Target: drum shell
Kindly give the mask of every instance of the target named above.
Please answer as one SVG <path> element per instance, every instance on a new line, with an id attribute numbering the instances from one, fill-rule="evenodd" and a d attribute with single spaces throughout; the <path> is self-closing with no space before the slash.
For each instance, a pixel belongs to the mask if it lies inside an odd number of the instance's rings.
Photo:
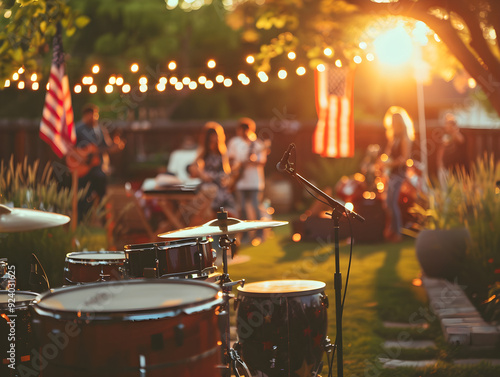
<path id="1" fill-rule="evenodd" d="M 180 277 L 191 276 L 193 277 L 206 276 L 215 270 L 215 262 L 216 256 L 209 240 L 193 240 L 195 239 L 175 242 L 163 242 L 147 244 L 126 245 L 124 249 L 127 261 L 129 277 L 135 278 L 142 277 L 151 277 L 144 274 L 145 269 L 150 269 L 159 268 L 154 277 Z M 155 262 L 158 257 L 158 264 Z"/>
<path id="2" fill-rule="evenodd" d="M 237 323 L 238 345 L 243 359 L 247 364 L 252 374 L 261 373 L 268 376 L 295 376 L 303 368 L 318 371 L 321 367 L 327 331 L 327 313 L 328 301 L 323 289 L 319 291 L 310 292 L 258 294 L 239 291 L 238 296 Z"/>
<path id="3" fill-rule="evenodd" d="M 55 311 L 49 312 L 34 304 L 35 318 L 33 322 L 39 354 L 41 359 L 41 376 L 66 376 L 70 377 L 99 376 L 135 377 L 141 375 L 141 356 L 145 361 L 142 366 L 146 376 L 199 376 L 220 377 L 220 373 L 216 367 L 221 364 L 220 333 L 217 314 L 222 300 L 216 298 L 210 302 L 187 310 L 181 308 L 153 310 L 143 314 L 119 313 L 105 314 L 88 312 L 80 315 Z M 121 282 L 124 284 L 141 282 L 136 280 Z"/>
<path id="4" fill-rule="evenodd" d="M 10 316 L 14 315 L 17 316 L 10 319 L 14 319 L 15 339 L 15 359 L 16 372 L 7 366 L 12 363 L 5 359 L 9 357 L 10 344 L 13 342 L 9 338 L 11 328 L 6 318 L 2 316 L 0 319 L 0 375 L 5 376 L 14 376 L 19 375 L 18 371 L 20 367 L 30 367 L 30 363 L 33 357 L 34 341 L 34 337 L 32 329 L 32 313 L 30 309 L 33 301 L 39 296 L 37 293 L 25 291 L 0 291 L 1 298 L 0 301 L 0 315 Z M 9 295 L 14 295 L 15 305 L 13 311 L 9 311 L 8 300 Z M 19 295 L 26 295 L 32 298 L 20 300 Z"/>
<path id="5" fill-rule="evenodd" d="M 124 279 L 126 274 L 126 261 L 124 252 L 114 252 L 103 251 L 99 252 L 75 252 L 66 254 L 65 265 L 63 276 L 63 285 L 69 285 L 98 282 L 103 281 L 120 280 Z M 104 256 L 116 254 L 116 258 L 111 259 Z"/>

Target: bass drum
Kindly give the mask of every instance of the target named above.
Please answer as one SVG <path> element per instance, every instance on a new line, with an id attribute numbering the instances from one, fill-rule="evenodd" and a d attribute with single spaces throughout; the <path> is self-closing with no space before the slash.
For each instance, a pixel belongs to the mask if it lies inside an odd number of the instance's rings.
<path id="1" fill-rule="evenodd" d="M 238 337 L 237 347 L 253 375 L 258 376 L 280 377 L 285 376 L 316 376 L 322 369 L 322 358 L 326 342 L 328 301 L 325 292 L 325 283 L 317 281 L 305 280 L 281 280 L 279 281 L 266 281 L 247 284 L 243 287 L 238 287 L 237 331 Z"/>
<path id="2" fill-rule="evenodd" d="M 126 271 L 126 261 L 124 252 L 116 251 L 86 251 L 84 252 L 74 252 L 66 254 L 64 273 L 64 285 L 71 285 L 124 279 Z"/>
<path id="3" fill-rule="evenodd" d="M 221 362 L 220 334 L 217 315 L 222 301 L 218 287 L 212 284 L 190 280 L 145 280 L 139 279 L 66 287 L 43 294 L 33 304 L 35 317 L 33 322 L 42 365 L 42 376 L 86 377 L 91 376 L 149 377 L 170 376 L 199 376 L 220 377 L 219 367 Z"/>
<path id="4" fill-rule="evenodd" d="M 212 249 L 210 240 L 186 239 L 187 240 L 143 244 L 125 245 L 124 250 L 127 261 L 129 277 L 134 278 L 146 277 L 169 278 L 179 277 L 180 278 L 197 278 L 202 279 L 207 277 L 216 270 L 215 262 L 216 260 L 216 251 Z"/>
<path id="5" fill-rule="evenodd" d="M 1 357 L 0 376 L 18 376 L 27 375 L 38 376 L 37 372 L 33 370 L 32 366 L 34 345 L 34 338 L 32 328 L 32 315 L 30 307 L 39 294 L 27 291 L 22 291 L 8 290 L 6 291 L 0 291 L 0 351 Z"/>

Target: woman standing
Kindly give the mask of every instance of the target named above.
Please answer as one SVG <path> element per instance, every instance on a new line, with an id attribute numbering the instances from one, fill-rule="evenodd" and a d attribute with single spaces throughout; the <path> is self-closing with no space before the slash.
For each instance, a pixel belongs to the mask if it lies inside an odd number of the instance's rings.
<path id="1" fill-rule="evenodd" d="M 221 125 L 215 122 L 208 122 L 204 126 L 200 141 L 200 148 L 196 162 L 199 177 L 203 181 L 202 185 L 216 185 L 217 192 L 211 206 L 212 210 L 216 212 L 222 207 L 231 215 L 235 216 L 235 201 L 228 189 L 229 182 L 229 178 L 231 171 L 227 154 L 224 131 Z"/>
<path id="2" fill-rule="evenodd" d="M 402 240 L 402 236 L 401 231 L 403 226 L 401 210 L 398 204 L 401 188 L 406 176 L 407 161 L 410 157 L 411 147 L 413 141 L 415 137 L 413 123 L 406 110 L 398 106 L 391 106 L 387 111 L 384 117 L 384 125 L 386 132 L 387 143 L 385 151 L 385 155 L 382 155 L 382 160 L 388 173 L 388 185 L 386 203 L 391 219 L 389 228 L 386 232 L 386 238 L 393 242 L 398 242 Z"/>

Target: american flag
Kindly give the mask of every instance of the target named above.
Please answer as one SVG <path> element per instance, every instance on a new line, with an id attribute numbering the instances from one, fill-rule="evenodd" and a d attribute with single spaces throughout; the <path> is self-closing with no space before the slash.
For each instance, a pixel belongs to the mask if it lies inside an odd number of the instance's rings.
<path id="1" fill-rule="evenodd" d="M 56 34 L 53 41 L 53 57 L 48 85 L 42 117 L 39 134 L 42 139 L 49 144 L 58 157 L 62 157 L 67 154 L 70 149 L 76 142 L 76 137 L 73 112 L 68 78 L 65 73 L 64 56 L 62 45 L 61 27 L 58 25 Z"/>
<path id="2" fill-rule="evenodd" d="M 353 81 L 354 83 L 353 71 L 347 68 L 339 68 L 335 66 L 326 66 L 323 71 L 315 70 L 316 105 L 318 120 L 315 132 L 313 138 L 313 152 L 319 154 L 324 157 L 331 157 L 335 158 L 344 157 L 354 157 L 354 133 L 353 110 Z"/>

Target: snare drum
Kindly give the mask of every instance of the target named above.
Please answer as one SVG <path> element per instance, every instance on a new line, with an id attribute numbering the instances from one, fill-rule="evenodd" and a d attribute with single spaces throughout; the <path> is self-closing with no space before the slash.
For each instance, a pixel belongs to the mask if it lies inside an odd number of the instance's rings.
<path id="1" fill-rule="evenodd" d="M 305 280 L 283 280 L 281 281 L 266 281 L 246 284 L 238 289 L 237 331 L 238 337 L 238 342 L 236 346 L 253 375 L 280 376 L 312 376 L 320 373 L 327 332 L 327 312 L 328 302 L 325 292 L 325 283 L 317 281 Z"/>
<path id="2" fill-rule="evenodd" d="M 0 291 L 0 352 L 1 358 L 0 375 L 5 376 L 14 375 L 18 375 L 18 368 L 22 365 L 30 369 L 30 364 L 34 347 L 34 342 L 32 328 L 32 315 L 29 309 L 32 303 L 39 295 L 34 292 L 9 290 L 7 291 Z M 10 365 L 14 366 L 15 370 L 8 366 Z"/>
<path id="3" fill-rule="evenodd" d="M 175 277 L 204 278 L 216 270 L 215 264 L 216 256 L 216 251 L 212 249 L 210 240 L 188 239 L 187 240 L 144 244 L 126 245 L 124 249 L 130 277 Z"/>
<path id="4" fill-rule="evenodd" d="M 125 256 L 124 252 L 116 251 L 87 251 L 85 252 L 74 252 L 66 254 L 64 273 L 64 284 L 68 285 L 124 279 L 125 275 Z"/>
<path id="5" fill-rule="evenodd" d="M 220 377 L 221 349 L 220 345 L 221 336 L 218 324 L 218 314 L 222 303 L 219 287 L 213 284 L 191 280 L 148 280 L 136 279 L 66 287 L 42 294 L 34 303 L 34 325 L 41 356 L 47 355 L 43 361 L 47 366 L 43 369 L 43 376 L 118 376 L 122 377 L 189 376 L 199 376 Z"/>

